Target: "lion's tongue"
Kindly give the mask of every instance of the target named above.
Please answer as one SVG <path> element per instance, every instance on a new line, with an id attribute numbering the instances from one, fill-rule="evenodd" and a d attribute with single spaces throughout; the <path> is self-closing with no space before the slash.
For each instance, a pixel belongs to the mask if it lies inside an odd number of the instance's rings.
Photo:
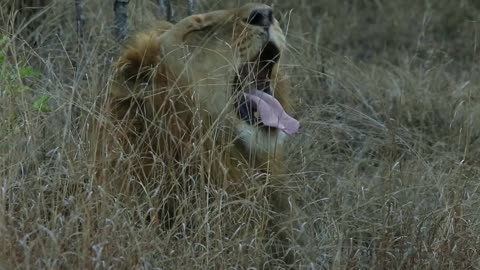
<path id="1" fill-rule="evenodd" d="M 272 96 L 262 91 L 254 90 L 248 93 L 245 93 L 246 98 L 255 104 L 260 117 L 263 124 L 270 127 L 274 127 L 282 130 L 289 135 L 291 135 L 297 132 L 300 125 L 298 121 L 292 117 L 287 114 L 281 105 L 279 101 Z"/>

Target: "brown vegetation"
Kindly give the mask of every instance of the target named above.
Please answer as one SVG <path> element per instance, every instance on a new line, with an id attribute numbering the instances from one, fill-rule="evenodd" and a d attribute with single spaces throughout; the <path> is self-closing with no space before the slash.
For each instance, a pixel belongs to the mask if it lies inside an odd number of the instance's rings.
<path id="1" fill-rule="evenodd" d="M 293 247 L 298 255 L 298 268 L 331 269 L 475 269 L 480 263 L 479 157 L 480 109 L 478 102 L 480 87 L 478 42 L 480 5 L 475 0 L 399 1 L 274 0 L 275 11 L 287 36 L 289 61 L 283 67 L 289 75 L 299 104 L 302 133 L 294 138 L 287 152 L 290 176 L 304 202 L 301 229 L 310 236 L 304 246 Z M 34 43 L 26 43 L 17 35 L 21 28 L 12 27 L 13 11 L 0 7 L 1 35 L 8 38 L 0 46 L 4 60 L 0 67 L 0 165 L 0 268 L 111 268 L 122 269 L 159 267 L 165 269 L 225 268 L 269 258 L 258 240 L 264 236 L 259 234 L 244 235 L 236 233 L 244 228 L 229 221 L 229 217 L 240 209 L 259 214 L 264 210 L 244 200 L 235 200 L 222 193 L 216 194 L 224 205 L 211 205 L 206 195 L 216 190 L 186 191 L 181 199 L 183 220 L 178 228 L 168 229 L 147 218 L 155 209 L 156 191 L 146 187 L 142 194 L 129 197 L 128 201 L 94 183 L 94 167 L 89 155 L 91 145 L 85 134 L 90 128 L 88 116 L 101 117 L 98 107 L 112 74 L 111 65 L 120 48 L 111 36 L 113 17 L 110 1 L 88 1 L 85 7 L 86 23 L 84 39 L 78 42 L 73 1 L 55 0 L 41 24 L 35 26 Z M 139 0 L 130 2 L 131 30 L 144 30 L 158 14 L 155 1 Z M 202 1 L 199 10 L 212 10 L 236 5 L 241 1 Z M 47 111 L 33 105 L 41 96 L 49 96 Z M 31 67 L 42 75 L 30 74 L 25 67 Z M 188 226 L 193 222 L 200 225 L 193 230 Z"/>

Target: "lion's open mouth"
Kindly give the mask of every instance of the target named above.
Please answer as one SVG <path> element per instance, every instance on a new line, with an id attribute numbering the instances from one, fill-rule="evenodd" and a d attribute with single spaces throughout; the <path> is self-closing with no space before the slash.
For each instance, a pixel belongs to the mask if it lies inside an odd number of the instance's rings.
<path id="1" fill-rule="evenodd" d="M 251 61 L 243 65 L 235 79 L 234 85 L 235 89 L 234 93 L 238 95 L 236 99 L 236 107 L 238 116 L 251 125 L 259 125 L 279 129 L 290 135 L 296 133 L 299 128 L 299 122 L 287 114 L 278 100 L 273 95 L 273 91 L 271 85 L 271 77 L 274 65 L 278 62 L 280 54 L 279 50 L 273 43 L 268 42 L 260 54 Z"/>

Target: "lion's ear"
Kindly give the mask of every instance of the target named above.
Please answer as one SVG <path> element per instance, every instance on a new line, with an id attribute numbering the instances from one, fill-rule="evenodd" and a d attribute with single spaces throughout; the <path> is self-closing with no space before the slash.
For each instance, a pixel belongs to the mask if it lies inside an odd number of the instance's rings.
<path id="1" fill-rule="evenodd" d="M 150 31 L 139 33 L 131 38 L 127 44 L 118 60 L 114 66 L 114 75 L 113 80 L 116 86 L 110 91 L 114 97 L 121 98 L 125 98 L 132 95 L 138 85 L 150 84 L 153 80 L 158 88 L 162 85 L 162 81 L 166 82 L 164 69 L 161 62 L 162 56 L 160 38 L 161 35 L 172 28 L 172 24 L 165 22 L 159 22 L 154 25 Z"/>
<path id="2" fill-rule="evenodd" d="M 142 33 L 137 35 L 127 47 L 117 62 L 115 68 L 115 76 L 116 80 L 123 81 L 132 84 L 144 83 L 151 79 L 152 72 L 156 69 L 160 62 L 161 56 L 160 45 L 157 33 L 153 34 L 149 33 Z"/>

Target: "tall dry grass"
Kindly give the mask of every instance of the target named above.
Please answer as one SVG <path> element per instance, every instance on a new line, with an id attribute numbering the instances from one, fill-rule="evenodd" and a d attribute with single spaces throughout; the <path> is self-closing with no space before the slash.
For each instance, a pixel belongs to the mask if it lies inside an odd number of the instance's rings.
<path id="1" fill-rule="evenodd" d="M 479 181 L 480 89 L 478 37 L 480 33 L 480 5 L 474 0 L 398 1 L 272 0 L 289 40 L 289 64 L 285 66 L 290 72 L 294 94 L 298 101 L 298 116 L 302 122 L 302 133 L 292 140 L 289 150 L 291 177 L 301 188 L 305 224 L 302 228 L 309 240 L 303 247 L 296 247 L 300 269 L 477 269 L 480 264 L 480 214 Z M 0 67 L 0 177 L 0 269 L 94 269 L 160 268 L 164 269 L 227 268 L 254 263 L 268 257 L 256 239 L 263 235 L 237 235 L 228 222 L 229 211 L 223 212 L 204 201 L 196 205 L 184 202 L 185 217 L 203 218 L 200 228 L 192 232 L 188 226 L 170 230 L 152 223 L 147 217 L 156 193 L 152 190 L 126 201 L 93 183 L 92 163 L 89 157 L 88 116 L 100 116 L 97 107 L 110 79 L 110 65 L 120 47 L 112 38 L 112 7 L 108 1 L 86 1 L 87 32 L 83 40 L 77 39 L 73 2 L 54 0 L 43 16 L 29 22 L 36 25 L 34 32 L 13 23 L 15 12 L 6 8 L 8 1 L 0 2 L 1 34 L 5 41 L 0 47 L 5 59 Z M 130 4 L 131 29 L 141 29 L 156 17 L 153 1 L 139 0 Z M 210 10 L 235 5 L 240 1 L 212 1 L 202 2 L 201 10 Z M 33 104 L 44 96 L 48 96 L 49 112 L 39 112 Z M 28 66 L 41 75 L 29 73 Z"/>

